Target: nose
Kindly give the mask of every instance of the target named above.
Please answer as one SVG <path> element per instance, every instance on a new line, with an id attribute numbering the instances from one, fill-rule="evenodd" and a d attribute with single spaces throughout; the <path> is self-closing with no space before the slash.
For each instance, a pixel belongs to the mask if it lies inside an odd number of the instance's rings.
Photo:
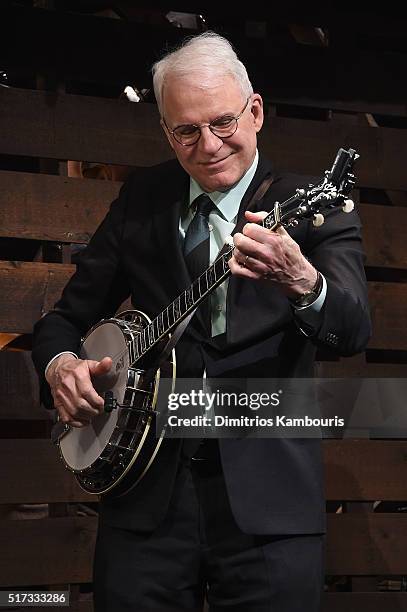
<path id="1" fill-rule="evenodd" d="M 205 153 L 212 154 L 217 152 L 221 148 L 223 144 L 223 140 L 214 134 L 212 132 L 208 126 L 201 126 L 201 135 L 199 140 L 198 145 L 201 151 Z"/>

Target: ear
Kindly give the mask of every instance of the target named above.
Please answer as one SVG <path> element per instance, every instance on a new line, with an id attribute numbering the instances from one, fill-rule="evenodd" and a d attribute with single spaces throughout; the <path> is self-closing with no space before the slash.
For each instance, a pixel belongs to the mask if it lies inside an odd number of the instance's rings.
<path id="1" fill-rule="evenodd" d="M 161 118 L 160 120 L 160 124 L 164 132 L 171 147 L 174 151 L 174 146 L 171 135 L 168 131 L 164 122 Z"/>
<path id="2" fill-rule="evenodd" d="M 264 119 L 263 102 L 262 97 L 258 94 L 254 93 L 252 96 L 251 107 L 251 112 L 253 117 L 253 121 L 256 132 L 259 132 L 263 124 Z"/>

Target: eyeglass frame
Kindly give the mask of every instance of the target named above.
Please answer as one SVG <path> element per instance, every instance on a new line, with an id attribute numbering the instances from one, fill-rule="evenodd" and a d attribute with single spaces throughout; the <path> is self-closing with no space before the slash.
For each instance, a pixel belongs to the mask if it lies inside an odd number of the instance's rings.
<path id="1" fill-rule="evenodd" d="M 182 146 L 186 147 L 193 146 L 198 143 L 201 137 L 203 127 L 208 127 L 212 133 L 218 138 L 222 140 L 229 138 L 235 134 L 238 128 L 238 120 L 241 118 L 245 111 L 251 98 L 251 95 L 249 95 L 241 112 L 237 116 L 229 117 L 235 121 L 236 129 L 230 134 L 226 136 L 219 136 L 218 134 L 214 133 L 211 127 L 214 122 L 222 118 L 222 114 L 211 122 L 207 124 L 181 124 L 176 126 L 172 131 L 168 126 L 165 120 L 164 116 L 162 116 L 162 120 L 167 130 L 173 137 L 176 142 Z M 180 142 L 175 136 L 175 132 L 178 128 L 186 126 L 193 127 L 199 129 L 199 135 L 196 141 L 188 144 Z M 224 115 L 225 118 L 229 115 Z"/>

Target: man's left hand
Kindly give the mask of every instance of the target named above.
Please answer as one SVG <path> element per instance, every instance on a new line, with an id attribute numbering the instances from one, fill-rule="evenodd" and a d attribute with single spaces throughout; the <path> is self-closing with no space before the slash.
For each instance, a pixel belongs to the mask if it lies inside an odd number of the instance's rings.
<path id="1" fill-rule="evenodd" d="M 245 216 L 248 222 L 243 228 L 242 233 L 237 233 L 233 236 L 235 248 L 233 256 L 228 262 L 233 275 L 258 280 L 267 280 L 275 283 L 286 296 L 294 299 L 313 288 L 317 280 L 317 271 L 302 253 L 299 246 L 291 237 L 283 227 L 279 227 L 275 231 L 271 231 L 257 224 L 269 214 L 265 212 L 254 213 L 246 210 Z"/>

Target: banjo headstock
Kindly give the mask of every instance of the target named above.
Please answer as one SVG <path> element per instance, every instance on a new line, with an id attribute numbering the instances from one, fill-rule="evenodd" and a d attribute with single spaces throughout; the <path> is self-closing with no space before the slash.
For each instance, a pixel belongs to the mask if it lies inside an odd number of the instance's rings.
<path id="1" fill-rule="evenodd" d="M 273 211 L 263 220 L 263 226 L 269 229 L 273 229 L 280 225 L 287 227 L 295 226 L 303 219 L 312 219 L 315 226 L 321 226 L 324 221 L 323 210 L 341 207 L 346 214 L 354 209 L 354 202 L 348 197 L 355 184 L 355 177 L 353 173 L 353 164 L 360 157 L 353 148 L 348 150 L 340 148 L 331 169 L 326 171 L 322 180 L 316 185 L 310 185 L 306 188 L 299 188 L 294 195 L 283 203 L 276 202 Z"/>

